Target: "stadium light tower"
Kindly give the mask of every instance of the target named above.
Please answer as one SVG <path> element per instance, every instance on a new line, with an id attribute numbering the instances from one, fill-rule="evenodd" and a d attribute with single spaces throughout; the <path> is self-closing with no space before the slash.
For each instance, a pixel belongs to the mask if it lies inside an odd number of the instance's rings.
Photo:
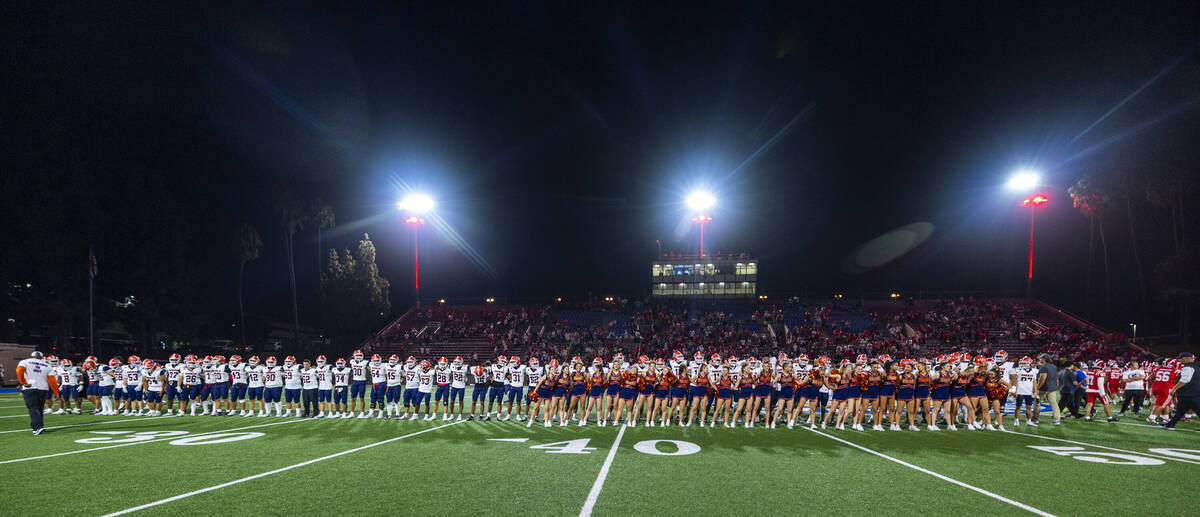
<path id="1" fill-rule="evenodd" d="M 420 307 L 419 280 L 419 229 L 426 221 L 419 216 L 431 211 L 435 207 L 435 202 L 430 196 L 423 194 L 409 194 L 404 199 L 397 203 L 397 209 L 409 214 L 403 221 L 413 227 L 414 241 L 414 288 L 415 304 Z"/>
<path id="2" fill-rule="evenodd" d="M 1019 170 L 1012 175 L 1007 183 L 1007 187 L 1011 190 L 1025 192 L 1035 189 L 1040 186 L 1041 182 L 1040 174 L 1031 170 Z"/>
<path id="3" fill-rule="evenodd" d="M 704 258 L 704 226 L 713 220 L 710 216 L 706 214 L 707 210 L 716 204 L 716 199 L 714 195 L 707 191 L 700 190 L 691 192 L 687 197 L 686 202 L 689 208 L 698 215 L 691 220 L 700 225 L 700 258 Z"/>

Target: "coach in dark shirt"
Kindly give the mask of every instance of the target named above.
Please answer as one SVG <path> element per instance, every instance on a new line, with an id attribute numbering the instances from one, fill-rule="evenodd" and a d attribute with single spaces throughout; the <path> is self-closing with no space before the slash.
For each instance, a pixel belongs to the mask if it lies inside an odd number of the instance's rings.
<path id="1" fill-rule="evenodd" d="M 1176 358 L 1183 364 L 1177 384 L 1171 390 L 1171 395 L 1178 400 L 1175 413 L 1167 423 L 1162 425 L 1164 429 L 1174 430 L 1177 423 L 1190 411 L 1200 411 L 1200 379 L 1195 376 L 1194 354 L 1185 351 Z"/>
<path id="2" fill-rule="evenodd" d="M 1069 414 L 1075 418 L 1081 418 L 1079 411 L 1079 406 L 1075 397 L 1075 367 L 1074 363 L 1069 363 L 1060 371 L 1059 380 L 1061 388 L 1061 407 L 1065 408 Z"/>
<path id="3" fill-rule="evenodd" d="M 1061 412 L 1059 405 L 1059 388 L 1058 369 L 1053 363 L 1053 357 L 1049 354 L 1042 354 L 1039 358 L 1039 367 L 1036 385 L 1036 393 L 1040 394 L 1042 401 L 1050 405 L 1052 410 L 1054 425 L 1060 424 Z M 1040 407 L 1034 414 L 1034 422 L 1039 421 Z"/>

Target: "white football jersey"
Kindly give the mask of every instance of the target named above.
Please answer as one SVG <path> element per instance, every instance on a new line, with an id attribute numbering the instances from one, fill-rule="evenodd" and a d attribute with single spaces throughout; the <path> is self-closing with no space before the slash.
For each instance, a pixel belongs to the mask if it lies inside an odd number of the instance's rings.
<path id="1" fill-rule="evenodd" d="M 384 371 L 386 365 L 381 362 L 377 363 L 373 362 L 369 364 L 368 369 L 370 374 L 371 382 L 375 384 L 386 382 Z"/>
<path id="2" fill-rule="evenodd" d="M 168 364 L 163 368 L 169 382 L 173 383 L 178 381 L 178 377 L 180 372 L 182 368 L 182 364 Z"/>
<path id="3" fill-rule="evenodd" d="M 283 387 L 283 366 L 264 367 L 262 374 L 264 387 L 270 388 Z"/>
<path id="4" fill-rule="evenodd" d="M 335 387 L 345 387 L 349 386 L 350 378 L 352 372 L 350 368 L 342 367 L 335 367 L 331 370 L 333 378 L 333 383 Z"/>
<path id="5" fill-rule="evenodd" d="M 678 375 L 685 362 L 674 359 L 668 360 L 668 365 L 670 369 L 674 375 Z"/>
<path id="6" fill-rule="evenodd" d="M 145 378 L 146 386 L 146 390 L 156 392 L 162 391 L 162 376 L 165 374 L 161 368 L 157 368 L 146 374 Z"/>
<path id="7" fill-rule="evenodd" d="M 410 366 L 406 364 L 403 367 L 405 378 L 405 389 L 416 389 L 419 383 L 418 374 L 420 371 L 420 367 L 416 365 Z"/>
<path id="8" fill-rule="evenodd" d="M 508 384 L 513 387 L 524 387 L 525 371 L 525 367 L 518 366 L 514 367 L 510 366 L 508 370 L 509 379 Z"/>
<path id="9" fill-rule="evenodd" d="M 508 372 L 507 366 L 500 364 L 493 364 L 491 368 L 491 377 L 492 381 L 497 383 L 506 384 L 507 382 L 505 378 Z"/>
<path id="10" fill-rule="evenodd" d="M 113 373 L 112 368 L 107 365 L 102 365 L 98 367 L 99 379 L 99 386 L 113 386 L 115 383 L 115 379 Z"/>
<path id="11" fill-rule="evenodd" d="M 140 389 L 141 385 L 142 370 L 141 367 L 134 365 L 126 365 L 124 368 L 124 378 L 127 386 L 135 387 L 135 389 Z"/>
<path id="12" fill-rule="evenodd" d="M 197 366 L 190 366 L 186 365 L 181 368 L 180 375 L 180 383 L 185 386 L 190 386 L 199 385 L 202 380 L 202 370 Z"/>
<path id="13" fill-rule="evenodd" d="M 318 366 L 314 368 L 319 390 L 333 390 L 332 377 L 332 367 L 327 364 L 326 365 Z"/>
<path id="14" fill-rule="evenodd" d="M 422 393 L 430 393 L 432 389 L 434 373 L 433 369 L 419 371 L 417 375 L 419 380 L 418 391 Z"/>
<path id="15" fill-rule="evenodd" d="M 265 367 L 261 365 L 248 366 L 244 370 L 247 380 L 248 388 L 259 388 L 263 387 L 263 371 Z"/>
<path id="16" fill-rule="evenodd" d="M 532 366 L 525 366 L 525 376 L 527 377 L 529 386 L 532 387 L 536 385 L 542 378 L 545 374 L 545 368 L 541 366 L 534 367 Z"/>
<path id="17" fill-rule="evenodd" d="M 384 375 L 388 387 L 398 386 L 404 383 L 404 366 L 400 364 L 393 365 L 387 363 L 384 367 Z"/>
<path id="18" fill-rule="evenodd" d="M 310 367 L 308 368 L 301 368 L 300 373 L 301 385 L 302 389 L 308 390 L 311 389 L 317 389 L 318 387 L 316 368 Z"/>
<path id="19" fill-rule="evenodd" d="M 230 378 L 233 384 L 247 384 L 246 371 L 246 363 L 238 363 L 237 365 L 231 364 L 226 367 Z"/>
<path id="20" fill-rule="evenodd" d="M 363 381 L 367 380 L 367 375 L 368 371 L 367 368 L 369 361 L 364 359 L 362 360 L 350 359 L 349 364 L 352 374 L 352 380 L 357 381 Z"/>
<path id="21" fill-rule="evenodd" d="M 1016 395 L 1033 395 L 1035 383 L 1038 373 L 1038 369 L 1030 367 L 1026 368 L 1017 368 L 1014 373 L 1016 377 Z"/>
<path id="22" fill-rule="evenodd" d="M 300 374 L 301 366 L 297 364 L 293 364 L 291 367 L 283 366 L 282 370 L 284 385 L 285 389 L 301 389 L 303 383 Z"/>
<path id="23" fill-rule="evenodd" d="M 456 367 L 452 365 L 450 366 L 451 376 L 451 387 L 461 389 L 466 387 L 466 379 L 468 368 L 466 365 L 460 365 Z"/>

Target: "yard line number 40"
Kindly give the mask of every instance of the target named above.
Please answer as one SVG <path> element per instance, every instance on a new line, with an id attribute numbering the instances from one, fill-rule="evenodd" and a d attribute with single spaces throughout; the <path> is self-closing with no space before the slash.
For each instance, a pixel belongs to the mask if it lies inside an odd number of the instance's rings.
<path id="1" fill-rule="evenodd" d="M 1033 449 L 1092 463 L 1101 463 L 1119 465 L 1161 465 L 1165 463 L 1162 459 L 1142 455 L 1095 451 L 1087 450 L 1083 447 L 1073 446 L 1026 446 Z M 1148 451 L 1158 455 L 1191 460 L 1200 460 L 1200 450 L 1165 448 L 1155 448 Z"/>
<path id="2" fill-rule="evenodd" d="M 646 440 L 638 442 L 633 446 L 634 450 L 645 454 L 663 456 L 680 456 L 694 454 L 701 450 L 700 446 L 694 443 L 680 440 Z M 597 448 L 588 446 L 590 438 L 582 438 L 573 440 L 531 445 L 531 449 L 545 450 L 548 454 L 589 454 Z M 525 441 L 520 439 L 500 439 L 494 441 Z"/>

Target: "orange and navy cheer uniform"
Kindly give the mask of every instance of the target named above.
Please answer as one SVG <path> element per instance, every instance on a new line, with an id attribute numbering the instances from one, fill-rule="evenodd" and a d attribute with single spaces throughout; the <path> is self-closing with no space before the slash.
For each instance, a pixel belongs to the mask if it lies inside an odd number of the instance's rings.
<path id="1" fill-rule="evenodd" d="M 970 381 L 970 376 L 960 373 L 953 380 L 951 386 L 951 397 L 956 400 L 967 396 L 967 386 Z"/>
<path id="2" fill-rule="evenodd" d="M 620 386 L 620 372 L 615 369 L 613 369 L 610 374 L 609 383 L 606 390 L 606 395 L 609 397 L 617 396 Z"/>
<path id="3" fill-rule="evenodd" d="M 951 382 L 947 374 L 939 374 L 938 378 L 933 380 L 932 399 L 936 401 L 946 401 L 950 399 L 950 386 Z"/>
<path id="4" fill-rule="evenodd" d="M 681 370 L 677 376 L 675 383 L 671 386 L 670 395 L 671 399 L 682 399 L 686 397 L 688 388 L 690 384 L 690 380 L 686 372 L 686 371 Z"/>
<path id="5" fill-rule="evenodd" d="M 984 383 L 984 387 L 989 400 L 1004 400 L 1007 395 L 1007 389 L 997 380 L 986 380 Z"/>
<path id="6" fill-rule="evenodd" d="M 915 393 L 915 398 L 919 400 L 929 399 L 931 394 L 931 376 L 927 373 L 922 373 L 918 371 L 917 374 L 917 381 Z"/>
<path id="7" fill-rule="evenodd" d="M 765 368 L 759 375 L 757 379 L 757 385 L 755 389 L 755 396 L 761 398 L 769 398 L 771 395 L 772 376 Z"/>
<path id="8" fill-rule="evenodd" d="M 644 376 L 644 386 L 640 394 L 645 396 L 649 396 L 654 394 L 655 385 L 658 377 L 654 370 L 650 368 Z"/>
<path id="9" fill-rule="evenodd" d="M 754 393 L 753 378 L 749 376 L 739 376 L 740 380 L 738 390 L 738 399 L 749 399 L 753 397 Z"/>
<path id="10" fill-rule="evenodd" d="M 791 399 L 795 390 L 795 381 L 793 373 L 788 369 L 784 368 L 780 375 L 780 383 L 779 398 L 782 400 Z"/>
<path id="11" fill-rule="evenodd" d="M 880 396 L 889 397 L 894 397 L 896 392 L 898 381 L 898 374 L 891 372 L 882 377 L 880 388 Z"/>
<path id="12" fill-rule="evenodd" d="M 669 394 L 671 385 L 667 377 L 668 370 L 661 375 L 657 375 L 657 381 L 654 387 L 654 396 L 656 400 L 665 400 Z M 649 384 L 649 378 L 647 378 L 647 383 Z"/>
<path id="13" fill-rule="evenodd" d="M 821 371 L 817 367 L 808 372 L 808 376 L 802 384 L 801 393 L 801 398 L 811 400 L 816 400 L 820 395 L 820 389 L 823 384 Z"/>
<path id="14" fill-rule="evenodd" d="M 913 400 L 916 382 L 916 375 L 909 373 L 901 373 L 898 377 L 899 380 L 896 397 L 897 401 L 904 401 Z"/>
<path id="15" fill-rule="evenodd" d="M 568 386 L 571 380 L 570 376 L 571 375 L 564 370 L 560 375 L 554 388 L 552 394 L 553 397 L 562 397 L 566 395 Z"/>
<path id="16" fill-rule="evenodd" d="M 867 376 L 867 386 L 862 396 L 863 399 L 873 400 L 878 399 L 880 392 L 880 387 L 882 379 L 882 375 L 878 372 L 873 370 L 866 374 Z"/>
<path id="17" fill-rule="evenodd" d="M 849 383 L 847 399 L 856 399 L 861 398 L 862 392 L 861 384 L 859 382 L 859 377 L 864 375 L 861 373 L 853 373 L 853 370 L 847 381 Z"/>
<path id="18" fill-rule="evenodd" d="M 967 396 L 971 398 L 980 398 L 986 396 L 986 393 L 984 389 L 984 376 L 980 374 L 977 374 L 969 378 L 967 389 Z"/>
<path id="19" fill-rule="evenodd" d="M 829 382 L 834 386 L 833 393 L 833 399 L 836 401 L 847 401 L 850 382 L 848 378 L 843 379 L 840 373 L 831 373 L 829 377 Z"/>
<path id="20" fill-rule="evenodd" d="M 538 390 L 538 395 L 542 400 L 547 400 L 551 397 L 557 383 L 557 379 L 555 375 L 551 374 L 547 374 L 543 379 Z"/>
<path id="21" fill-rule="evenodd" d="M 587 377 L 585 373 L 581 371 L 577 371 L 571 374 L 571 391 L 570 393 L 572 397 L 583 396 L 586 392 Z"/>
<path id="22" fill-rule="evenodd" d="M 717 385 L 717 398 L 721 400 L 726 400 L 731 398 L 733 393 L 732 386 L 732 377 L 728 374 L 722 374 Z"/>
<path id="23" fill-rule="evenodd" d="M 633 400 L 636 393 L 637 375 L 633 372 L 627 371 L 622 373 L 622 386 L 619 394 L 621 399 L 626 400 Z"/>
<path id="24" fill-rule="evenodd" d="M 702 399 L 707 396 L 707 392 L 709 379 L 706 374 L 701 373 L 696 376 L 695 380 L 696 386 L 691 387 L 691 394 L 693 398 L 698 398 Z"/>
<path id="25" fill-rule="evenodd" d="M 591 398 L 598 398 L 602 395 L 604 388 L 604 383 L 603 374 L 600 370 L 591 374 L 589 396 Z"/>

